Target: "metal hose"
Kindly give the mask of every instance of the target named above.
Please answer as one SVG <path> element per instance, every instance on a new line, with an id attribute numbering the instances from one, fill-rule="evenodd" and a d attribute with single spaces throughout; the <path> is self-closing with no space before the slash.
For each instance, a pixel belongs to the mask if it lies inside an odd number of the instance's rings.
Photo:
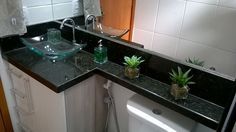
<path id="1" fill-rule="evenodd" d="M 108 108 L 107 106 L 108 109 L 106 122 L 105 127 L 105 132 L 109 131 L 108 130 L 108 123 L 109 121 L 111 108 L 113 107 L 113 114 L 116 125 L 117 132 L 121 132 L 120 131 L 119 125 L 117 117 L 116 108 L 113 97 L 112 98 L 112 93 L 110 92 L 111 84 L 112 83 L 109 79 L 106 84 L 104 86 L 105 89 L 107 89 L 108 97 L 107 96 L 104 100 L 104 102 L 108 104 Z M 112 106 L 109 105 L 111 104 Z"/>

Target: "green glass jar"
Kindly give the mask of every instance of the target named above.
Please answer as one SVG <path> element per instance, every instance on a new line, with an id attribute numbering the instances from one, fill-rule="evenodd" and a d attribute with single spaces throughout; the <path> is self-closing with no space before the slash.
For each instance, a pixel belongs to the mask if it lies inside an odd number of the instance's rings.
<path id="1" fill-rule="evenodd" d="M 94 62 L 101 64 L 106 63 L 108 59 L 107 54 L 107 48 L 102 45 L 102 40 L 99 40 L 99 46 L 94 48 Z"/>

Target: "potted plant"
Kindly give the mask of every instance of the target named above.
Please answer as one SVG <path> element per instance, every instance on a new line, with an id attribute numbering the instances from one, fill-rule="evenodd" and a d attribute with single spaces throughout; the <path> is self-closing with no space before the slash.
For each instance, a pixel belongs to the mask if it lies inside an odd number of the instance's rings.
<path id="1" fill-rule="evenodd" d="M 143 62 L 145 61 L 140 59 L 142 58 L 140 57 L 138 57 L 134 55 L 131 57 L 129 57 L 125 56 L 124 59 L 125 62 L 123 63 L 125 66 L 125 70 L 124 72 L 125 76 L 131 79 L 138 78 L 139 76 L 139 68 L 138 66 Z"/>
<path id="2" fill-rule="evenodd" d="M 182 99 L 186 99 L 188 95 L 189 88 L 188 85 L 190 84 L 194 84 L 194 82 L 190 82 L 190 79 L 194 76 L 190 76 L 189 78 L 189 74 L 191 70 L 190 68 L 188 71 L 184 72 L 182 70 L 179 66 L 178 68 L 178 72 L 177 72 L 172 69 L 172 73 L 168 73 L 170 74 L 170 78 L 172 81 L 172 83 L 170 93 L 173 97 L 174 95 L 175 100 Z"/>

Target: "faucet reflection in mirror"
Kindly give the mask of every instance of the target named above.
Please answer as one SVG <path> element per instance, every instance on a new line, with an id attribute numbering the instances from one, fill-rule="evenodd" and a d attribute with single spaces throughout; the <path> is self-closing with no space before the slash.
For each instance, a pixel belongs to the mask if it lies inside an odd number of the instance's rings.
<path id="1" fill-rule="evenodd" d="M 85 29 L 87 30 L 91 30 L 91 31 L 95 29 L 96 16 L 92 14 L 88 14 L 85 18 Z M 92 21 L 92 26 L 90 29 L 90 26 L 89 22 Z"/>

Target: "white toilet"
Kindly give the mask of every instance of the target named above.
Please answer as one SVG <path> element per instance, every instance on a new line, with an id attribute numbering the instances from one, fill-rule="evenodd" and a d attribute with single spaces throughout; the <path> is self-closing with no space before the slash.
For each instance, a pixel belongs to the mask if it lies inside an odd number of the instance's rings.
<path id="1" fill-rule="evenodd" d="M 189 132 L 194 130 L 192 129 L 196 129 L 195 127 L 198 123 L 176 112 L 165 107 L 150 100 L 146 98 L 136 94 L 136 95 L 132 96 L 128 102 L 127 104 L 127 108 L 129 115 L 129 132 Z"/>

